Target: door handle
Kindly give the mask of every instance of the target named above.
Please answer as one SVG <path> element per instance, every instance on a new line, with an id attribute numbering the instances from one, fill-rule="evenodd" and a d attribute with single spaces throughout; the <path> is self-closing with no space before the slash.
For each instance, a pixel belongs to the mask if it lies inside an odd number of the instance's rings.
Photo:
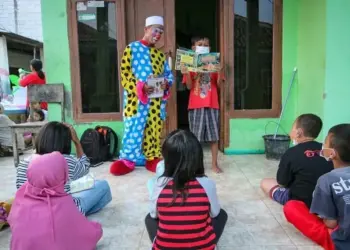
<path id="1" fill-rule="evenodd" d="M 164 54 L 168 57 L 168 63 L 170 70 L 173 70 L 172 63 L 172 53 L 170 49 L 169 51 Z"/>
<path id="2" fill-rule="evenodd" d="M 170 70 L 173 70 L 172 63 L 172 58 L 170 55 L 168 58 L 168 63 Z"/>

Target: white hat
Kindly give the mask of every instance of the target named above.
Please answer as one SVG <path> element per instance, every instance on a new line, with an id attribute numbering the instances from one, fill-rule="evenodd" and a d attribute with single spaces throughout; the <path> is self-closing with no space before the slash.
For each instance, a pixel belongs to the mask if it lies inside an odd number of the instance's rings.
<path id="1" fill-rule="evenodd" d="M 163 17 L 159 16 L 153 16 L 146 18 L 145 25 L 145 27 L 147 27 L 153 25 L 160 25 L 164 26 L 164 22 Z"/>

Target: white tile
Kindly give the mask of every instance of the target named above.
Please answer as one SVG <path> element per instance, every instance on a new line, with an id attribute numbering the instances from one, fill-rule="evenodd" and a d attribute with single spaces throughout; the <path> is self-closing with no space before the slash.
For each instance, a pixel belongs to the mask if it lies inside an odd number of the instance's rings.
<path id="1" fill-rule="evenodd" d="M 219 242 L 219 250 L 316 250 L 315 245 L 296 231 L 293 227 L 286 222 L 283 216 L 282 207 L 265 197 L 258 188 L 261 178 L 274 176 L 277 168 L 277 162 L 268 162 L 263 155 L 226 156 L 219 154 L 219 165 L 224 169 L 224 174 L 215 174 L 211 172 L 210 152 L 205 150 L 205 165 L 208 176 L 216 181 L 218 194 L 222 208 L 226 210 L 229 216 L 225 230 Z M 111 186 L 113 201 L 104 209 L 98 213 L 88 217 L 103 224 L 104 235 L 98 246 L 97 250 L 117 249 L 150 250 L 151 244 L 144 226 L 144 219 L 148 211 L 148 195 L 146 186 L 147 180 L 154 175 L 143 168 L 138 168 L 130 174 L 122 177 L 116 177 L 109 174 L 109 168 L 110 162 L 91 170 L 98 178 L 107 180 Z M 2 187 L 0 191 L 0 200 L 11 198 L 15 191 L 15 171 L 12 158 L 0 158 L 0 167 L 1 171 L 0 180 Z M 10 230 L 0 231 L 0 250 L 8 249 L 10 238 Z"/>

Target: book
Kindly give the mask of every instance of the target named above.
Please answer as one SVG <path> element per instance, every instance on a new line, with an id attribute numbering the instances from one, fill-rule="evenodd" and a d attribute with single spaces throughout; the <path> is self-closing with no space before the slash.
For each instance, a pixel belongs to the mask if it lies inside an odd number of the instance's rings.
<path id="1" fill-rule="evenodd" d="M 191 50 L 182 49 L 178 49 L 176 55 L 175 69 L 177 70 L 181 70 L 182 65 L 183 66 L 187 67 L 188 71 L 193 72 L 215 72 L 220 71 L 221 66 L 220 63 L 220 53 L 210 52 L 211 53 L 198 54 L 195 52 Z"/>
<path id="2" fill-rule="evenodd" d="M 160 98 L 164 96 L 164 91 L 161 87 L 162 83 L 163 85 L 165 81 L 164 77 L 152 77 L 147 80 L 147 85 L 153 87 L 154 87 L 154 92 L 151 94 L 147 96 L 150 98 Z"/>
<path id="3" fill-rule="evenodd" d="M 71 182 L 70 185 L 70 193 L 76 193 L 93 188 L 95 184 L 95 179 L 93 174 L 90 173 L 78 179 Z"/>

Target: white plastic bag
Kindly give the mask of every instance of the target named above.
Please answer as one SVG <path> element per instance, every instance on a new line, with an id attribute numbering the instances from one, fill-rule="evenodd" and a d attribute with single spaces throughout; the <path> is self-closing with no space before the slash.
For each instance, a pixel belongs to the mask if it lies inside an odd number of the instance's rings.
<path id="1" fill-rule="evenodd" d="M 95 184 L 95 178 L 93 174 L 91 173 L 90 173 L 86 175 L 76 180 L 75 180 L 70 183 L 70 193 L 76 193 L 93 188 Z"/>

